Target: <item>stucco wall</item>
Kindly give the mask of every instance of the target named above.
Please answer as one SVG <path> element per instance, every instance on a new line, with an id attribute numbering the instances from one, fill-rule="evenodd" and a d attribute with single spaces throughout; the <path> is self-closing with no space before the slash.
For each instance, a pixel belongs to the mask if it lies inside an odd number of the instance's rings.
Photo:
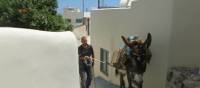
<path id="1" fill-rule="evenodd" d="M 18 28 L 11 28 L 3 27 L 5 28 L 0 28 L 0 54 L 1 52 L 0 59 L 0 88 L 80 88 L 79 74 L 78 69 L 78 56 L 77 41 L 73 33 L 69 32 L 47 32 L 28 29 Z"/>
<path id="2" fill-rule="evenodd" d="M 200 5 L 199 6 L 200 1 L 198 0 L 175 0 L 174 5 L 174 9 L 173 14 L 174 12 L 173 19 L 172 33 L 171 44 L 171 57 L 169 63 L 169 67 L 176 66 L 195 66 L 200 67 L 200 56 L 199 52 L 200 48 L 200 10 L 199 11 Z"/>

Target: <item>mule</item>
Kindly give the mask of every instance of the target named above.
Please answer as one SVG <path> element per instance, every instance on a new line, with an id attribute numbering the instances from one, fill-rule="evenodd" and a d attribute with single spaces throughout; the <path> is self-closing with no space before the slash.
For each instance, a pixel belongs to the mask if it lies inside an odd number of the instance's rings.
<path id="1" fill-rule="evenodd" d="M 148 32 L 146 40 L 144 42 L 141 40 L 135 40 L 131 41 L 126 38 L 123 36 L 121 37 L 124 43 L 125 43 L 125 47 L 119 50 L 120 52 L 119 59 L 118 63 L 117 63 L 113 65 L 116 69 L 116 75 L 120 74 L 120 88 L 125 88 L 125 83 L 124 79 L 125 75 L 127 76 L 128 84 L 129 84 L 129 88 L 133 88 L 133 84 L 138 88 L 142 88 L 143 82 L 143 75 L 146 70 L 147 63 L 151 63 L 150 62 L 152 56 L 151 52 L 149 48 L 151 44 L 152 38 L 151 34 L 149 33 Z M 127 50 L 128 49 L 130 50 Z"/>

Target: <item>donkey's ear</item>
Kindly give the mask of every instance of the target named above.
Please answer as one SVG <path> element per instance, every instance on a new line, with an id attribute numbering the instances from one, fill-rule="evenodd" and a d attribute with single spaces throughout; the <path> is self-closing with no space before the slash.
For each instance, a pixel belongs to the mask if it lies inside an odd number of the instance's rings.
<path id="1" fill-rule="evenodd" d="M 150 47 L 152 39 L 151 33 L 148 33 L 147 35 L 147 39 L 145 40 L 144 44 L 148 49 Z"/>
<path id="2" fill-rule="evenodd" d="M 125 44 L 130 47 L 131 45 L 129 41 L 127 40 L 128 39 L 123 36 L 121 36 L 122 39 Z"/>

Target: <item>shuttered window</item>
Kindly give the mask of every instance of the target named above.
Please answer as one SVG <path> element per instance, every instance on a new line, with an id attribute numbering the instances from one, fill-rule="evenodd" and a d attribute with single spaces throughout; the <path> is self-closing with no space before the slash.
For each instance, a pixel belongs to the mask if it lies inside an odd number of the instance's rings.
<path id="1" fill-rule="evenodd" d="M 107 66 L 108 60 L 109 52 L 106 50 L 102 48 L 100 50 L 100 59 L 102 62 L 106 62 L 104 63 L 100 63 L 100 71 L 106 75 L 107 77 L 108 75 L 108 64 Z"/>

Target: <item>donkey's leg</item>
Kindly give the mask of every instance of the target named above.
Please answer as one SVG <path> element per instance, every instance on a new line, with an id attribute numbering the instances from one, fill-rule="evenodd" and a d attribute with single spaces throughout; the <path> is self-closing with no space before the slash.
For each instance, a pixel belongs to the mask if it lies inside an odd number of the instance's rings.
<path id="1" fill-rule="evenodd" d="M 138 88 L 143 88 L 143 80 L 142 82 L 136 83 Z"/>
<path id="2" fill-rule="evenodd" d="M 141 80 L 139 84 L 139 88 L 143 88 L 143 74 L 141 74 Z"/>
<path id="3" fill-rule="evenodd" d="M 133 88 L 132 83 L 132 78 L 131 73 L 128 69 L 127 72 L 127 78 L 129 86 L 129 88 Z"/>
<path id="4" fill-rule="evenodd" d="M 142 85 L 143 87 L 143 83 L 140 83 L 138 86 L 138 88 L 143 88 Z"/>
<path id="5" fill-rule="evenodd" d="M 123 74 L 120 74 L 120 88 L 125 88 L 125 83 Z"/>
<path id="6" fill-rule="evenodd" d="M 134 80 L 135 79 L 133 82 L 137 87 L 138 88 L 142 88 L 143 84 L 143 75 L 141 74 L 135 74 Z"/>
<path id="7" fill-rule="evenodd" d="M 120 88 L 123 88 L 122 79 L 120 74 Z"/>
<path id="8" fill-rule="evenodd" d="M 140 78 L 139 76 L 140 80 L 138 87 L 141 88 L 142 88 L 143 82 L 143 74 L 140 74 Z"/>

